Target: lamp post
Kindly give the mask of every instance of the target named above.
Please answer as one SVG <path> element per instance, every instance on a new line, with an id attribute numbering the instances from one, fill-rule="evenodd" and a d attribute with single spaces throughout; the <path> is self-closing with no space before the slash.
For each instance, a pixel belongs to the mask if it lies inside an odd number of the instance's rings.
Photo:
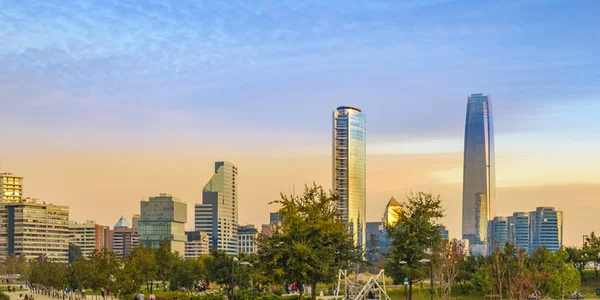
<path id="1" fill-rule="evenodd" d="M 240 264 L 241 266 L 252 267 L 252 264 L 248 262 L 241 262 Z M 251 299 L 253 299 L 253 289 L 252 276 L 250 276 L 251 281 L 250 285 L 251 291 Z M 241 268 L 240 270 L 240 277 L 241 275 Z M 241 283 L 241 278 L 240 280 L 240 285 Z M 241 284 L 240 286 L 240 291 L 241 289 Z"/>
<path id="2" fill-rule="evenodd" d="M 233 257 L 232 262 L 232 272 L 231 285 L 231 289 L 232 299 L 235 299 L 235 294 L 234 290 L 235 282 L 235 262 L 240 260 L 236 257 Z"/>
<path id="3" fill-rule="evenodd" d="M 433 288 L 433 266 L 431 260 L 427 259 L 422 259 L 418 262 L 425 264 L 429 263 L 430 265 L 430 299 L 433 300 L 434 291 Z"/>
<path id="4" fill-rule="evenodd" d="M 405 281 L 403 285 L 404 285 L 404 289 L 405 295 L 406 300 L 410 299 L 409 298 L 407 291 L 407 287 L 408 283 Z M 405 261 L 401 261 L 398 263 L 402 266 L 407 265 L 407 262 Z M 406 276 L 407 278 L 409 277 L 407 276 Z"/>

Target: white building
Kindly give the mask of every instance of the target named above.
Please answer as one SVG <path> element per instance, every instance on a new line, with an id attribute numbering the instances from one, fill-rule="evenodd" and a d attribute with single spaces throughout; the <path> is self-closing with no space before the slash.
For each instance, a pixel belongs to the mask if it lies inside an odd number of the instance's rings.
<path id="1" fill-rule="evenodd" d="M 95 221 L 89 221 L 89 220 L 84 223 L 78 223 L 74 221 L 69 221 L 69 243 L 70 243 L 80 248 L 83 257 L 88 258 L 96 248 L 96 239 L 95 235 L 96 229 L 96 225 Z"/>
<path id="2" fill-rule="evenodd" d="M 258 234 L 258 230 L 252 225 L 247 225 L 243 226 L 238 226 L 238 246 L 239 252 L 252 253 L 257 253 L 257 248 L 255 245 L 255 240 Z"/>
<path id="3" fill-rule="evenodd" d="M 186 232 L 186 234 L 188 239 L 185 243 L 185 249 L 184 258 L 189 259 L 197 258 L 201 256 L 209 254 L 209 240 L 208 235 L 204 232 L 194 231 Z"/>

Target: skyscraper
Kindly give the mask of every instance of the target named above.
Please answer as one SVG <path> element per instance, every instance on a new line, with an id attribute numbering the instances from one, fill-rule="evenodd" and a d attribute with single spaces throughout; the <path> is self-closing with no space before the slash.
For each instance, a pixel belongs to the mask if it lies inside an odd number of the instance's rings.
<path id="1" fill-rule="evenodd" d="M 463 208 L 462 225 L 463 239 L 469 240 L 472 250 L 485 245 L 486 241 L 488 221 L 494 217 L 495 184 L 494 151 L 494 137 L 492 111 L 490 97 L 482 94 L 472 94 L 468 99 L 465 129 L 463 186 Z"/>
<path id="2" fill-rule="evenodd" d="M 119 220 L 114 226 L 113 230 L 111 231 L 112 235 L 112 251 L 117 255 L 123 258 L 127 257 L 136 246 L 138 246 L 140 236 L 137 228 L 131 228 L 129 223 L 125 219 L 123 215 Z"/>
<path id="3" fill-rule="evenodd" d="M 386 206 L 385 209 L 384 215 L 382 221 L 383 226 L 395 226 L 398 221 L 398 213 L 401 208 L 401 206 L 399 202 L 393 197 L 391 197 Z"/>
<path id="4" fill-rule="evenodd" d="M 195 205 L 195 230 L 204 232 L 209 236 L 210 249 L 224 250 L 229 254 L 234 255 L 238 253 L 238 243 L 237 239 L 238 221 L 238 199 L 236 178 L 238 173 L 237 167 L 231 163 L 222 161 L 215 163 L 215 172 L 209 181 L 204 187 L 203 192 L 203 203 Z"/>
<path id="5" fill-rule="evenodd" d="M 510 243 L 518 249 L 522 249 L 529 250 L 530 235 L 529 230 L 529 214 L 526 212 L 516 212 L 512 214 L 514 215 L 508 217 L 508 223 L 507 238 Z"/>
<path id="6" fill-rule="evenodd" d="M 184 226 L 187 220 L 187 204 L 180 199 L 164 193 L 156 197 L 150 197 L 148 201 L 141 201 L 141 216 L 139 220 L 139 226 L 140 240 L 139 242 L 153 247 L 158 248 L 163 240 L 168 239 L 172 252 L 178 252 L 182 257 L 185 252 L 185 242 L 187 239 Z"/>
<path id="7" fill-rule="evenodd" d="M 488 245 L 487 249 L 489 254 L 493 253 L 494 250 L 497 249 L 503 250 L 507 241 L 507 231 L 508 227 L 507 218 L 502 216 L 497 216 L 490 220 L 488 226 L 488 235 L 487 233 L 488 241 Z"/>
<path id="8" fill-rule="evenodd" d="M 1 203 L 17 203 L 21 201 L 23 196 L 23 178 L 15 175 L 11 173 L 0 173 L 0 197 Z"/>
<path id="9" fill-rule="evenodd" d="M 535 211 L 529 213 L 530 223 L 530 251 L 534 250 L 538 247 L 544 247 L 553 252 L 557 251 L 563 246 L 563 211 L 555 211 L 554 207 L 537 207 Z"/>
<path id="10" fill-rule="evenodd" d="M 334 191 L 338 193 L 339 197 L 338 204 L 338 213 L 343 221 L 347 222 L 349 231 L 352 235 L 356 245 L 361 247 L 364 251 L 366 243 L 366 121 L 365 114 L 358 108 L 346 106 L 340 106 L 333 113 L 333 153 L 332 157 L 333 171 L 333 183 Z"/>

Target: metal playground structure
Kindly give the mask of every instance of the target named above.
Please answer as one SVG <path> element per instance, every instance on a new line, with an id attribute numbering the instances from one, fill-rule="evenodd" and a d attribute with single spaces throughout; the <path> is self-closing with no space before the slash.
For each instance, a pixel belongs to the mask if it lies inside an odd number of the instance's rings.
<path id="1" fill-rule="evenodd" d="M 362 274 L 356 274 L 355 278 L 351 279 L 348 275 L 348 272 L 343 270 L 339 270 L 338 277 L 338 282 L 334 293 L 335 299 L 358 300 L 392 300 L 387 294 L 385 286 L 385 279 L 384 270 L 381 270 L 376 276 L 372 276 L 368 278 Z M 344 295 L 338 297 L 340 289 L 343 285 L 344 291 Z"/>

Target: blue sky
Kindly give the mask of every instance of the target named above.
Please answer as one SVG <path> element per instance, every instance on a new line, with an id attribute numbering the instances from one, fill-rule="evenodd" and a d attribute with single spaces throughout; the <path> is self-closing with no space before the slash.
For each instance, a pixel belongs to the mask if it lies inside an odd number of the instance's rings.
<path id="1" fill-rule="evenodd" d="M 429 161 L 421 167 L 442 183 L 456 184 L 460 181 L 462 144 L 467 96 L 472 93 L 491 93 L 494 111 L 499 185 L 512 186 L 582 182 L 600 183 L 599 137 L 600 83 L 600 1 L 336 1 L 71 1 L 0 1 L 0 133 L 20 149 L 0 152 L 0 165 L 19 173 L 19 161 L 53 161 L 52 150 L 95 149 L 97 155 L 129 149 L 150 149 L 158 144 L 193 152 L 214 160 L 247 153 L 265 157 L 292 155 L 319 155 L 327 165 L 330 149 L 332 109 L 340 105 L 356 105 L 366 112 L 368 125 L 368 152 L 374 155 L 422 155 L 452 153 L 459 159 Z M 395 188 L 383 185 L 368 189 L 379 198 Z M 374 159 L 371 170 L 385 170 Z M 289 181 L 307 182 L 300 174 Z M 260 193 L 248 192 L 259 199 Z M 44 187 L 32 187 L 44 193 Z"/>
<path id="2" fill-rule="evenodd" d="M 600 44 L 599 22 L 595 15 L 600 6 L 596 1 L 435 1 L 258 1 L 181 2 L 155 1 L 107 1 L 71 3 L 57 2 L 4 2 L 0 14 L 0 83 L 8 92 L 1 108 L 10 108 L 12 117 L 22 120 L 31 116 L 47 125 L 66 126 L 72 121 L 91 127 L 106 125 L 138 131 L 148 127 L 145 120 L 162 127 L 172 119 L 182 121 L 189 130 L 201 129 L 225 114 L 235 119 L 219 129 L 234 131 L 241 127 L 265 131 L 320 132 L 323 124 L 306 119 L 323 118 L 338 104 L 360 105 L 369 115 L 370 135 L 386 137 L 390 135 L 439 137 L 461 131 L 466 95 L 473 92 L 491 93 L 494 101 L 499 131 L 522 131 L 531 114 L 541 115 L 558 103 L 570 102 L 574 105 L 597 99 L 600 61 L 597 55 Z M 536 130 L 552 125 L 552 121 L 543 120 L 526 127 Z M 113 118 L 111 124 L 103 124 L 105 116 Z"/>

